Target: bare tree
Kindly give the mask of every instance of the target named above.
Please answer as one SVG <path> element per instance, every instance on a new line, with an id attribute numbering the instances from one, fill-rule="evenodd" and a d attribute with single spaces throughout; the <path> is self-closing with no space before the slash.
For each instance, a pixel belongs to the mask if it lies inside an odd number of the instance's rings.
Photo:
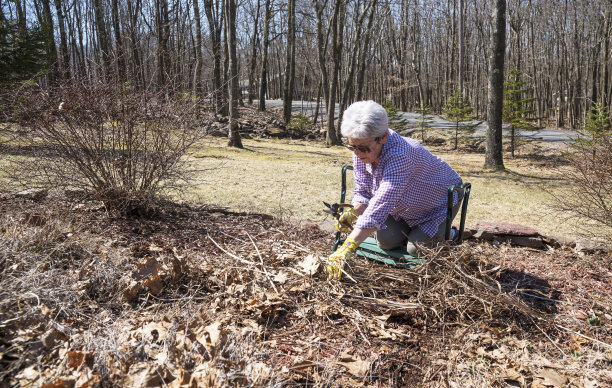
<path id="1" fill-rule="evenodd" d="M 493 33 L 491 37 L 490 54 L 489 60 L 490 64 L 490 71 L 488 87 L 487 130 L 487 136 L 485 162 L 485 168 L 498 169 L 504 169 L 503 159 L 502 136 L 503 85 L 504 75 L 504 59 L 506 43 L 506 0 L 496 0 L 494 14 L 493 13 L 494 25 Z"/>
<path id="2" fill-rule="evenodd" d="M 359 67 L 356 80 L 355 100 L 358 101 L 362 99 L 363 87 L 366 67 L 367 61 L 367 54 L 370 49 L 370 43 L 375 16 L 375 11 L 376 7 L 373 5 L 370 9 L 370 13 L 368 16 L 368 24 L 364 35 L 363 44 L 360 42 L 358 63 Z"/>
<path id="3" fill-rule="evenodd" d="M 269 31 L 271 16 L 271 0 L 265 0 L 265 11 L 263 32 L 263 36 L 262 38 L 263 42 L 262 51 L 261 70 L 260 75 L 259 98 L 259 111 L 265 111 L 265 100 L 267 93 L 267 80 L 268 60 L 269 38 Z"/>
<path id="4" fill-rule="evenodd" d="M 327 36 L 329 31 L 324 34 L 324 19 L 323 15 L 327 4 L 327 0 L 312 0 L 315 7 L 316 19 L 316 29 L 317 51 L 317 57 L 321 79 L 321 83 L 326 103 L 329 101 L 328 76 L 326 61 L 325 62 L 327 47 Z M 315 112 L 315 116 L 318 117 L 318 104 Z"/>
<path id="5" fill-rule="evenodd" d="M 256 97 L 254 87 L 259 86 L 259 109 L 265 109 L 265 98 L 289 97 L 325 101 L 329 125 L 338 139 L 338 129 L 329 117 L 341 117 L 343 108 L 353 99 L 390 100 L 405 111 L 430 104 L 433 113 L 440 113 L 451 92 L 459 87 L 473 105 L 479 119 L 487 116 L 490 63 L 487 58 L 491 21 L 486 15 L 495 3 L 490 0 L 462 0 L 425 2 L 410 0 L 383 3 L 372 0 L 317 0 L 276 4 L 271 0 L 247 0 L 237 13 L 236 57 L 243 81 L 249 77 L 249 101 Z M 156 0 L 152 1 L 132 0 L 13 0 L 2 11 L 12 10 L 19 35 L 37 21 L 46 35 L 48 72 L 45 79 L 51 84 L 62 72 L 69 71 L 73 76 L 99 77 L 103 70 L 139 89 L 163 88 L 169 93 L 191 92 L 205 86 L 212 93 L 216 114 L 228 115 L 227 91 L 230 75 L 222 0 Z M 507 60 L 517 66 L 533 86 L 535 98 L 530 107 L 545 125 L 580 127 L 594 100 L 610 108 L 612 90 L 610 44 L 612 33 L 612 9 L 609 1 L 568 0 L 509 0 L 506 5 L 509 33 Z M 340 105 L 340 111 L 329 112 L 331 98 Z M 282 17 L 272 17 L 285 4 L 292 9 L 282 8 Z M 284 34 L 293 23 L 296 34 Z M 287 56 L 294 59 L 287 71 Z M 292 85 L 293 92 L 284 89 Z"/>
<path id="6" fill-rule="evenodd" d="M 253 25 L 253 32 L 251 40 L 251 52 L 249 68 L 248 100 L 248 104 L 252 104 L 256 94 L 256 84 L 255 80 L 256 78 L 257 56 L 257 51 L 259 31 L 258 30 L 260 15 L 261 4 L 261 0 L 257 0 L 254 20 Z"/>
<path id="7" fill-rule="evenodd" d="M 295 73 L 295 0 L 288 0 L 288 16 L 287 39 L 286 56 L 283 87 L 283 119 L 288 126 L 291 118 Z"/>
<path id="8" fill-rule="evenodd" d="M 119 10 L 118 0 L 112 0 L 112 20 L 114 36 L 115 51 L 117 71 L 117 75 L 121 80 L 125 80 L 125 60 L 123 48 L 123 43 L 121 33 L 122 32 L 120 23 Z"/>
<path id="9" fill-rule="evenodd" d="M 213 60 L 213 97 L 215 105 L 216 114 L 227 115 L 227 105 L 223 97 L 222 86 L 221 61 L 221 36 L 223 21 L 223 12 L 220 12 L 219 7 L 219 0 L 204 0 L 205 12 L 207 17 L 209 28 L 209 37 L 211 41 Z"/>
<path id="10" fill-rule="evenodd" d="M 238 130 L 238 108 L 239 88 L 238 69 L 236 53 L 236 0 L 224 0 L 225 19 L 226 19 L 227 48 L 229 55 L 229 109 L 228 142 L 228 146 L 240 148 L 244 148 Z"/>
<path id="11" fill-rule="evenodd" d="M 100 47 L 102 71 L 104 75 L 107 75 L 110 70 L 110 58 L 109 60 L 110 51 L 109 47 L 110 47 L 106 25 L 104 19 L 104 12 L 103 5 L 101 0 L 94 0 L 94 13 L 97 36 L 99 47 Z"/>
<path id="12" fill-rule="evenodd" d="M 131 0 L 127 0 L 129 27 L 129 33 L 132 57 L 130 63 L 131 73 L 131 77 L 136 85 L 141 88 L 144 84 L 144 78 L 143 69 L 140 52 L 138 46 L 138 39 L 136 34 L 137 30 L 137 24 L 138 14 L 141 4 L 141 0 Z"/>
<path id="13" fill-rule="evenodd" d="M 54 25 L 50 5 L 50 0 L 41 0 L 43 9 L 42 28 L 47 46 L 47 50 L 49 71 L 48 77 L 50 83 L 54 83 L 57 77 L 58 72 L 57 67 L 57 50 L 55 42 Z"/>
<path id="14" fill-rule="evenodd" d="M 464 34 L 464 0 L 459 0 L 459 15 L 458 28 L 459 56 L 458 67 L 459 89 L 465 96 L 464 81 L 464 53 L 465 49 Z"/>
<path id="15" fill-rule="evenodd" d="M 60 52 L 61 62 L 59 65 L 61 75 L 65 78 L 69 76 L 70 70 L 70 59 L 67 42 L 67 38 L 65 28 L 65 24 L 64 15 L 62 7 L 62 0 L 55 0 L 54 2 L 56 11 L 56 15 L 58 20 L 58 24 L 60 35 Z"/>
<path id="16" fill-rule="evenodd" d="M 342 143 L 339 135 L 336 131 L 334 123 L 335 111 L 336 94 L 339 81 L 338 80 L 343 44 L 343 40 L 345 9 L 345 0 L 336 0 L 330 26 L 332 47 L 332 71 L 330 75 L 330 81 L 327 105 L 327 134 L 326 141 L 328 145 L 341 145 Z"/>
<path id="17" fill-rule="evenodd" d="M 195 47 L 196 61 L 194 67 L 192 94 L 195 96 L 200 96 L 201 92 L 201 78 L 202 56 L 202 49 L 201 24 L 200 17 L 199 0 L 193 0 L 194 13 L 195 29 L 195 37 L 194 41 Z"/>
<path id="18" fill-rule="evenodd" d="M 361 15 L 359 17 L 355 26 L 353 40 L 352 44 L 353 46 L 350 59 L 350 64 L 348 70 L 348 74 L 345 81 L 342 96 L 339 107 L 339 116 L 338 125 L 341 125 L 343 112 L 345 107 L 348 103 L 350 92 L 352 91 L 355 72 L 357 65 L 357 55 L 361 45 L 362 28 L 365 18 L 372 15 L 376 6 L 377 0 L 370 0 L 362 11 Z"/>

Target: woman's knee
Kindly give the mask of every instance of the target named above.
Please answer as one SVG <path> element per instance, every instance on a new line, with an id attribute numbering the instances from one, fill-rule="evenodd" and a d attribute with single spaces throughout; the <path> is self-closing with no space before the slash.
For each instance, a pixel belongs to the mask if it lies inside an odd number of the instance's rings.
<path id="1" fill-rule="evenodd" d="M 394 231 L 389 231 L 385 230 L 380 230 L 376 232 L 376 241 L 380 248 L 387 250 L 393 249 L 398 247 L 404 245 L 406 241 L 406 237 L 402 234 L 394 233 Z"/>

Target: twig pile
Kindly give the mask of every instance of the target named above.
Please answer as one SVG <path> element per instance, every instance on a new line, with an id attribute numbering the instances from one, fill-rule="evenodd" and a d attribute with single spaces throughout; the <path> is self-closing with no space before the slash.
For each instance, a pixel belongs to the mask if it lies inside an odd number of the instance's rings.
<path id="1" fill-rule="evenodd" d="M 101 213 L 71 212 L 69 203 L 58 202 L 39 204 L 9 200 L 0 203 L 0 341 L 2 352 L 0 382 L 65 382 L 76 386 L 105 384 L 127 386 L 302 385 L 334 386 L 361 385 L 398 386 L 441 380 L 440 370 L 429 356 L 453 342 L 458 328 L 500 325 L 539 329 L 547 335 L 551 316 L 524 297 L 516 282 L 505 277 L 494 248 L 477 246 L 443 247 L 427 252 L 428 261 L 412 270 L 398 269 L 356 257 L 347 270 L 356 283 L 347 279 L 328 282 L 321 268 L 332 238 L 313 226 L 292 224 L 260 215 L 229 214 L 217 209 L 197 209 L 169 204 L 150 219 L 110 218 Z"/>

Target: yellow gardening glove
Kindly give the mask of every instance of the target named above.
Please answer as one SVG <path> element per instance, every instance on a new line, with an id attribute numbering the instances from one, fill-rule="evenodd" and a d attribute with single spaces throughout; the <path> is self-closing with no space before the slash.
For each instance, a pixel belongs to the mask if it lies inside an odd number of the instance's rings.
<path id="1" fill-rule="evenodd" d="M 335 222 L 335 229 L 342 233 L 349 233 L 353 228 L 353 223 L 355 223 L 358 218 L 357 212 L 352 208 L 346 208 Z"/>
<path id="2" fill-rule="evenodd" d="M 343 245 L 330 255 L 326 264 L 325 268 L 328 275 L 328 279 L 339 279 L 343 271 L 344 265 L 356 250 L 358 246 L 354 239 L 348 237 Z"/>

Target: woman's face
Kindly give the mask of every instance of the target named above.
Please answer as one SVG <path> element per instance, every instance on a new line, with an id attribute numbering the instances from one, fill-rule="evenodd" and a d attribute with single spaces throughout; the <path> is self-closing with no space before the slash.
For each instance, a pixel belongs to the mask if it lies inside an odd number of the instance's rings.
<path id="1" fill-rule="evenodd" d="M 378 164 L 382 151 L 383 146 L 386 142 L 388 138 L 388 133 L 386 133 L 382 136 L 377 138 L 348 138 L 348 143 L 347 147 L 364 163 L 369 164 Z"/>

